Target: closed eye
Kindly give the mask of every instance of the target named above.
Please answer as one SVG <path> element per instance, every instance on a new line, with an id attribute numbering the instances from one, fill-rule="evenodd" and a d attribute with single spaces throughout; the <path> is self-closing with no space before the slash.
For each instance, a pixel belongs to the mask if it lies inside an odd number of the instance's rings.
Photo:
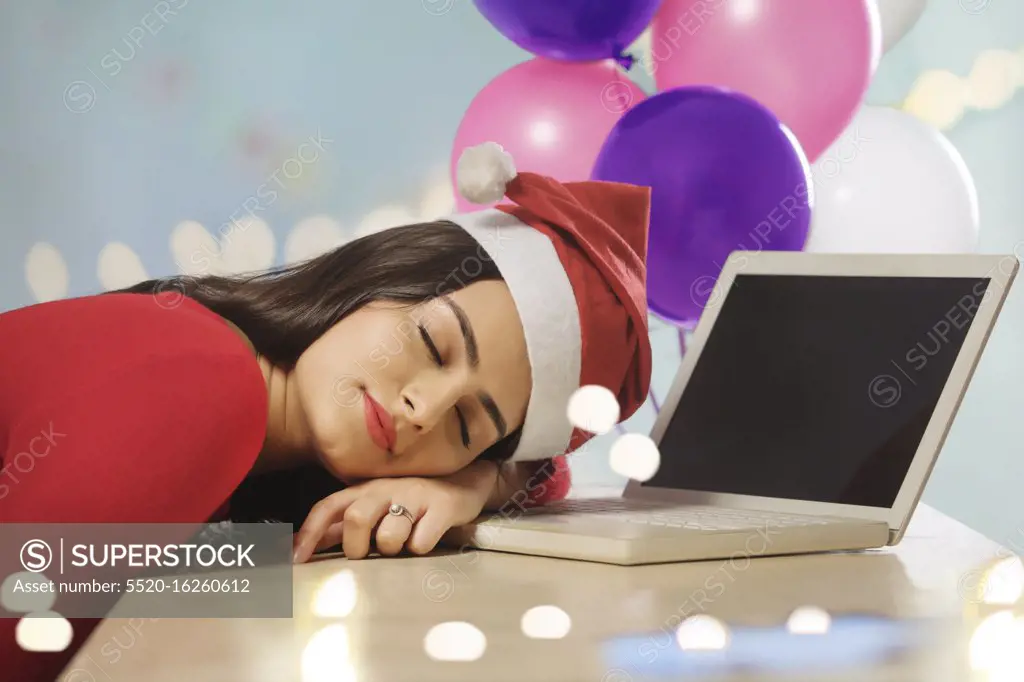
<path id="1" fill-rule="evenodd" d="M 421 338 L 426 346 L 434 361 L 437 365 L 443 367 L 444 365 L 442 358 L 437 348 L 425 326 L 419 323 L 418 330 Z"/>
<path id="2" fill-rule="evenodd" d="M 418 324 L 418 329 L 420 336 L 433 360 L 438 367 L 444 367 L 445 363 L 435 343 L 426 328 L 423 324 Z M 462 411 L 455 405 L 454 410 L 459 423 L 461 436 L 464 447 L 469 448 L 471 441 L 469 434 L 468 425 Z"/>

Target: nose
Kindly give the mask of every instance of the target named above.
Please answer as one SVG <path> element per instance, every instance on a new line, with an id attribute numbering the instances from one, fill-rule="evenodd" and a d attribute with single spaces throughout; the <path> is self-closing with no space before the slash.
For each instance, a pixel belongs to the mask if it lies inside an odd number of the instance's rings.
<path id="1" fill-rule="evenodd" d="M 408 383 L 401 392 L 401 414 L 416 433 L 425 433 L 430 431 L 442 421 L 449 410 L 453 408 L 462 392 L 460 385 L 457 381 L 434 375 L 434 377 L 418 377 L 416 381 Z"/>

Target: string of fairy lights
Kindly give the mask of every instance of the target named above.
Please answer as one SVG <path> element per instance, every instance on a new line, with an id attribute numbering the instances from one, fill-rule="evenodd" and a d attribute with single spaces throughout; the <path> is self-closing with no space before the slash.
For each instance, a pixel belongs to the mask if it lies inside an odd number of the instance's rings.
<path id="1" fill-rule="evenodd" d="M 1024 47 L 1018 50 L 990 49 L 978 54 L 969 72 L 962 77 L 948 70 L 926 70 L 919 75 L 901 105 L 902 109 L 941 130 L 950 130 L 972 111 L 991 111 L 1001 108 L 1010 102 L 1020 88 L 1024 88 Z"/>

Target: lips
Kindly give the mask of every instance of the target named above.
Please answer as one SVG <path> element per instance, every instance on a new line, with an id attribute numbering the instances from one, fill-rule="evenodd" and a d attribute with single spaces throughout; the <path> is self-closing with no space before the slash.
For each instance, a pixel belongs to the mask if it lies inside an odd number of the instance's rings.
<path id="1" fill-rule="evenodd" d="M 367 393 L 365 393 L 364 411 L 368 432 L 371 439 L 377 446 L 386 451 L 393 452 L 396 440 L 396 433 L 390 413 Z"/>

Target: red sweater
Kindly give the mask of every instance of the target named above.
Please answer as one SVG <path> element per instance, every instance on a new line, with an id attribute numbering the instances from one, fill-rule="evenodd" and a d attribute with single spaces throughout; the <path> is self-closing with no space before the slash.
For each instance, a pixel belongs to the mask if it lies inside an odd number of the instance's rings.
<path id="1" fill-rule="evenodd" d="M 264 441 L 267 413 L 265 384 L 253 355 L 234 330 L 203 306 L 168 293 L 159 296 L 112 294 L 36 305 L 0 314 L 0 523 L 202 523 L 211 517 L 250 470 Z M 73 619 L 74 641 L 65 652 L 25 654 L 13 640 L 17 617 L 4 612 L 0 625 L 0 679 L 53 680 L 95 626 L 99 619 Z M 20 569 L 16 555 L 0 557 L 0 579 Z M 62 594 L 52 609 L 60 613 Z"/>
<path id="2" fill-rule="evenodd" d="M 167 292 L 159 295 L 115 294 L 70 299 L 31 306 L 0 315 L 0 523 L 203 523 L 215 515 L 253 466 L 265 438 L 267 410 L 266 384 L 250 349 L 224 320 L 194 301 Z M 75 639 L 66 652 L 27 655 L 13 642 L 17 616 L 0 612 L 0 681 L 17 671 L 16 680 L 53 680 L 99 620 L 74 619 Z M 556 458 L 553 479 L 531 484 L 530 504 L 565 498 L 570 482 L 564 458 Z M 14 556 L 0 557 L 0 580 L 21 569 Z"/>

